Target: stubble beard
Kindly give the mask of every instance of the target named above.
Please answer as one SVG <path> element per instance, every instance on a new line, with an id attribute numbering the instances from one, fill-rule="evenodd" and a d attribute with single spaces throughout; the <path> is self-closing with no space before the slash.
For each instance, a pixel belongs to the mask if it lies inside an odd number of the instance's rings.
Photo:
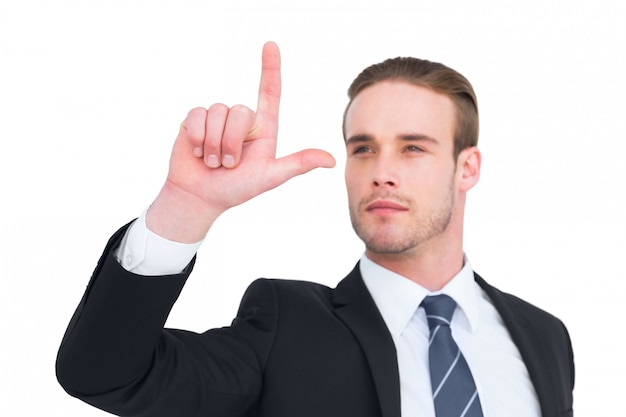
<path id="1" fill-rule="evenodd" d="M 378 254 L 404 254 L 419 250 L 427 242 L 446 231 L 451 221 L 455 199 L 451 182 L 445 197 L 438 206 L 432 207 L 429 212 L 420 211 L 414 201 L 410 199 L 394 195 L 370 197 L 360 202 L 357 207 L 350 206 L 350 215 L 353 228 L 358 236 L 364 243 L 368 251 Z M 379 218 L 377 224 L 366 225 L 359 213 L 363 212 L 366 206 L 377 198 L 390 198 L 407 206 L 412 217 L 407 224 L 393 224 L 393 219 Z"/>

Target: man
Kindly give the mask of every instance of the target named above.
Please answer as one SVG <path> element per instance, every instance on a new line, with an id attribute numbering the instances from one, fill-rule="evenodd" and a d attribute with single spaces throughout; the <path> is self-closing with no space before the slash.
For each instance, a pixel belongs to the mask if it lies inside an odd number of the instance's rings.
<path id="1" fill-rule="evenodd" d="M 467 193 L 479 180 L 481 157 L 477 148 L 478 116 L 473 89 L 464 77 L 443 65 L 410 58 L 389 60 L 364 70 L 351 86 L 343 124 L 347 155 L 345 176 L 353 227 L 367 248 L 356 268 L 334 289 L 303 281 L 257 280 L 248 288 L 232 326 L 199 334 L 161 327 L 193 267 L 192 257 L 213 223 L 225 211 L 314 168 L 334 166 L 334 159 L 322 150 L 305 150 L 276 160 L 275 156 L 280 90 L 280 59 L 277 45 L 268 42 L 263 50 L 263 65 L 257 112 L 242 106 L 227 107 L 220 104 L 190 111 L 174 144 L 167 180 L 148 212 L 112 236 L 64 337 L 57 361 L 57 376 L 67 392 L 109 412 L 126 416 L 461 416 L 572 416 L 573 358 L 568 332 L 559 320 L 513 296 L 498 291 L 473 272 L 462 248 L 464 206 Z M 450 315 L 433 311 L 433 305 L 446 305 Z M 454 361 L 441 357 L 448 350 Z"/>

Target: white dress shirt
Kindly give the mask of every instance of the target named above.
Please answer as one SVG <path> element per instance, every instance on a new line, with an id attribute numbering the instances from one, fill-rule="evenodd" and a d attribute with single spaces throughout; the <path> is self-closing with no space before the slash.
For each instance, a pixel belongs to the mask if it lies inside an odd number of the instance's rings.
<path id="1" fill-rule="evenodd" d="M 410 280 L 378 265 L 363 255 L 360 264 L 361 274 L 393 338 L 397 352 L 401 392 L 401 408 L 403 416 L 435 417 L 429 369 L 428 342 L 430 333 L 424 309 L 419 307 L 425 296 L 443 293 L 454 299 L 457 305 L 451 324 L 452 333 L 470 368 L 478 390 L 484 417 L 528 417 L 541 415 L 537 396 L 519 352 L 512 340 L 501 318 L 488 297 L 475 281 L 470 263 L 466 258 L 462 270 L 440 291 L 432 293 Z"/>
<path id="2" fill-rule="evenodd" d="M 432 293 L 415 283 L 376 264 L 363 255 L 360 264 L 361 274 L 391 334 L 396 347 L 401 389 L 401 408 L 403 416 L 435 417 L 430 380 L 428 349 L 429 330 L 424 311 L 419 305 L 427 295 L 445 293 L 454 299 L 458 305 L 451 323 L 452 334 L 466 359 L 474 377 L 485 417 L 537 417 L 541 415 L 537 396 L 519 352 L 497 312 L 488 297 L 474 281 L 472 268 L 467 258 L 461 271 L 439 292 Z M 180 273 L 191 260 L 202 243 L 185 244 L 169 241 L 146 229 L 145 212 L 130 226 L 116 253 L 117 258 L 122 266 L 129 271 L 140 275 L 151 276 Z"/>

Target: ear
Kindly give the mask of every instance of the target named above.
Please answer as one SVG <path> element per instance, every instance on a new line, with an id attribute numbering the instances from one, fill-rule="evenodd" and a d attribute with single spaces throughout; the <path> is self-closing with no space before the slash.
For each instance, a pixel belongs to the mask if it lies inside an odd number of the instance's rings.
<path id="1" fill-rule="evenodd" d="M 474 146 L 463 150 L 459 155 L 457 161 L 457 178 L 459 186 L 459 191 L 466 192 L 472 188 L 478 181 L 480 177 L 481 159 L 482 161 L 481 154 L 477 147 Z"/>

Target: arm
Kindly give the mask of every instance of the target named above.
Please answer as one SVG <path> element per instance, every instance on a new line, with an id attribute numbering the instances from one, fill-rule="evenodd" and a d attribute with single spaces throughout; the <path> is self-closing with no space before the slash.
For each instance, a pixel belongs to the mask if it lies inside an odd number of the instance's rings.
<path id="1" fill-rule="evenodd" d="M 234 402 L 245 408 L 260 389 L 258 351 L 235 328 L 208 332 L 208 336 L 163 329 L 167 315 L 181 290 L 193 264 L 180 274 L 147 278 L 123 269 L 113 255 L 126 229 L 122 229 L 111 239 L 67 330 L 57 358 L 57 374 L 60 382 L 69 393 L 97 406 L 124 415 L 182 415 L 180 405 L 187 404 L 218 410 L 230 400 L 206 395 L 211 391 L 244 395 Z M 196 242 L 203 239 L 216 219 L 225 211 L 316 167 L 330 167 L 334 165 L 333 157 L 321 150 L 306 150 L 281 158 L 275 158 L 280 92 L 280 58 L 277 46 L 269 42 L 263 49 L 263 64 L 257 112 L 242 106 L 227 107 L 219 104 L 206 109 L 193 109 L 182 124 L 172 152 L 167 180 L 148 212 L 146 222 L 149 229 L 168 240 L 185 243 Z M 178 407 L 179 413 L 166 411 L 172 406 Z"/>
<path id="2" fill-rule="evenodd" d="M 274 337 L 278 314 L 275 290 L 268 281 L 258 281 L 248 290 L 232 327 L 212 330 L 199 334 L 193 332 L 163 328 L 167 316 L 189 274 L 192 265 L 181 274 L 149 278 L 133 274 L 123 269 L 112 254 L 112 250 L 118 243 L 126 228 L 122 227 L 111 239 L 98 265 L 63 339 L 57 360 L 57 376 L 63 387 L 69 394 L 101 409 L 122 416 L 244 416 L 255 405 L 262 388 L 262 370 Z"/>

